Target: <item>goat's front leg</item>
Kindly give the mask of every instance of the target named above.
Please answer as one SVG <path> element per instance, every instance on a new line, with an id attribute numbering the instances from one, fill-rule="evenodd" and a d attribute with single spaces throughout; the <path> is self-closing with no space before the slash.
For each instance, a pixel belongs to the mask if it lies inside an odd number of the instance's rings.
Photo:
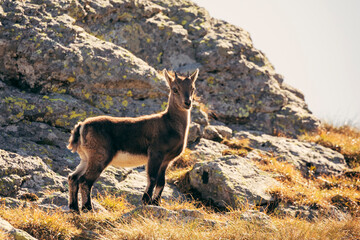
<path id="1" fill-rule="evenodd" d="M 161 195 L 165 185 L 165 175 L 167 167 L 169 163 L 167 162 L 166 164 L 164 161 L 160 167 L 156 181 L 156 186 L 153 199 L 152 200 L 152 204 L 158 206 L 160 202 Z"/>
<path id="2" fill-rule="evenodd" d="M 142 199 L 143 204 L 147 205 L 152 203 L 151 199 L 152 199 L 153 190 L 156 184 L 156 182 L 158 175 L 159 169 L 161 165 L 163 158 L 163 154 L 162 154 L 158 152 L 154 152 L 150 151 L 148 155 L 149 155 L 149 158 L 147 166 L 147 178 L 148 182 L 143 196 Z"/>

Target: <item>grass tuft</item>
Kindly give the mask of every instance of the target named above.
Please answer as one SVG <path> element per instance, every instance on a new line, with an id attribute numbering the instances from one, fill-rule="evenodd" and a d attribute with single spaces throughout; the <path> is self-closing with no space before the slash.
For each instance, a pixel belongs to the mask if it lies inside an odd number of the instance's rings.
<path id="1" fill-rule="evenodd" d="M 22 229 L 38 239 L 48 239 L 52 240 L 59 239 L 71 239 L 75 236 L 79 234 L 80 232 L 73 224 L 69 217 L 59 210 L 57 211 L 48 211 L 42 210 L 36 207 L 22 207 L 10 209 L 1 206 L 0 211 L 0 216 L 11 223 L 15 228 Z"/>
<path id="2" fill-rule="evenodd" d="M 277 159 L 273 157 L 264 156 L 261 162 L 255 162 L 260 169 L 276 174 L 276 179 L 280 181 L 280 185 L 276 186 L 269 190 L 272 195 L 282 202 L 297 205 L 316 206 L 324 210 L 328 209 L 333 205 L 340 207 L 344 210 L 346 210 L 356 216 L 358 216 L 360 212 L 360 189 L 355 187 L 355 186 L 359 184 L 359 180 L 355 178 L 351 178 L 343 176 L 325 176 L 317 178 L 306 178 L 292 165 L 290 163 L 277 161 Z"/>
<path id="3" fill-rule="evenodd" d="M 360 130 L 350 126 L 346 126 L 336 127 L 329 124 L 324 124 L 320 131 L 315 134 L 306 134 L 300 137 L 301 141 L 302 140 L 313 142 L 324 146 L 330 148 L 343 154 L 350 168 L 360 167 Z"/>
<path id="4" fill-rule="evenodd" d="M 123 207 L 115 207 L 113 201 L 124 201 L 110 194 L 109 196 L 98 196 L 99 201 L 109 212 L 98 212 L 84 213 L 80 215 L 66 213 L 59 210 L 43 210 L 37 207 L 21 207 L 10 209 L 4 206 L 0 206 L 0 216 L 7 220 L 16 227 L 28 232 L 39 239 L 160 239 L 273 239 L 277 240 L 300 239 L 360 239 L 360 223 L 359 218 L 351 218 L 341 221 L 322 219 L 315 222 L 310 222 L 300 219 L 271 217 L 269 222 L 260 223 L 255 221 L 248 222 L 242 219 L 239 210 L 225 214 L 213 212 L 193 201 L 176 200 L 176 199 L 163 201 L 163 206 L 169 210 L 180 211 L 184 209 L 199 211 L 199 219 L 173 217 L 169 218 L 141 215 L 136 215 L 124 223 L 119 216 L 119 212 L 130 212 L 134 207 L 125 202 L 119 204 Z M 0 231 L 0 239 L 11 239 L 7 234 Z M 211 220 L 214 224 L 207 224 L 202 219 Z"/>

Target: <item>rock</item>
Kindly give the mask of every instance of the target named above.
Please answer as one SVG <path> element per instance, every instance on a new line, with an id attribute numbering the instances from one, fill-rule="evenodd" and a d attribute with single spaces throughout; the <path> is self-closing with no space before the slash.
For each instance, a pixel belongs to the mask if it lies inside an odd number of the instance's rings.
<path id="1" fill-rule="evenodd" d="M 221 125 L 214 125 L 214 127 L 219 134 L 221 135 L 223 139 L 225 138 L 229 139 L 233 136 L 232 135 L 233 132 L 231 128 Z"/>
<path id="2" fill-rule="evenodd" d="M 262 212 L 255 210 L 246 210 L 245 212 L 241 213 L 240 218 L 240 219 L 251 222 L 259 222 L 264 224 L 268 224 L 271 222 L 271 218 L 269 216 Z"/>
<path id="3" fill-rule="evenodd" d="M 7 207 L 15 208 L 23 205 L 23 202 L 15 198 L 9 197 L 5 197 L 0 199 L 0 203 Z"/>
<path id="4" fill-rule="evenodd" d="M 215 141 L 219 141 L 218 142 L 222 140 L 222 135 L 218 133 L 218 132 L 214 126 L 209 125 L 204 128 L 203 136 L 206 140 L 207 139 Z"/>
<path id="5" fill-rule="evenodd" d="M 278 203 L 280 204 L 277 207 L 274 212 L 274 215 L 282 217 L 286 216 L 287 217 L 295 218 L 304 219 L 308 221 L 314 221 L 320 218 L 328 218 L 335 219 L 339 221 L 343 221 L 347 219 L 351 218 L 350 214 L 340 210 L 335 206 L 330 205 L 327 209 L 318 209 L 311 206 L 295 206 L 291 204 Z"/>
<path id="6" fill-rule="evenodd" d="M 217 158 L 222 156 L 222 151 L 228 148 L 226 145 L 213 141 L 202 138 L 201 138 L 199 142 L 194 148 L 192 151 L 192 155 L 198 159 L 198 161 L 206 161 L 213 160 Z"/>
<path id="7" fill-rule="evenodd" d="M 286 161 L 294 165 L 297 169 L 301 170 L 304 175 L 308 176 L 309 171 L 313 171 L 316 176 L 324 174 L 327 175 L 343 173 L 347 168 L 344 157 L 338 152 L 314 143 L 302 142 L 298 140 L 281 137 L 276 137 L 265 134 L 259 133 L 258 134 L 245 131 L 241 131 L 235 134 L 235 137 L 249 139 L 249 146 L 255 149 L 267 152 L 272 152 L 277 159 L 281 161 Z M 257 153 L 256 152 L 252 153 L 253 160 L 262 158 L 254 156 Z"/>
<path id="8" fill-rule="evenodd" d="M 0 149 L 0 164 L 2 167 L 0 170 L 0 176 L 2 180 L 0 181 L 1 187 L 0 195 L 5 197 L 12 196 L 16 196 L 20 190 L 27 192 L 31 192 L 35 193 L 46 190 L 64 190 L 67 179 L 57 174 L 50 169 L 48 167 L 40 158 L 28 156 L 29 157 L 24 157 L 15 153 L 8 152 Z"/>
<path id="9" fill-rule="evenodd" d="M 9 222 L 5 220 L 0 217 L 0 229 L 13 236 L 14 239 L 19 240 L 35 240 L 37 239 L 31 236 L 31 235 L 24 231 L 20 229 L 14 228 Z"/>
<path id="10" fill-rule="evenodd" d="M 225 126 L 217 125 L 209 125 L 204 128 L 204 130 L 203 137 L 207 139 L 216 141 L 220 141 L 226 138 L 230 139 L 232 136 L 232 130 L 229 128 Z"/>
<path id="11" fill-rule="evenodd" d="M 68 142 L 69 134 L 56 127 L 53 127 L 44 123 L 24 121 L 18 123 L 0 127 L 0 149 L 16 153 L 23 156 L 39 156 L 46 164 L 50 168 L 54 171 L 62 175 L 67 177 L 71 168 L 74 169 L 79 164 L 80 160 L 77 154 L 74 154 L 67 150 L 66 146 Z"/>
<path id="12" fill-rule="evenodd" d="M 201 138 L 201 128 L 199 124 L 195 123 L 191 123 L 189 127 L 188 139 L 188 143 L 192 143 L 195 142 Z"/>
<path id="13" fill-rule="evenodd" d="M 266 205 L 274 201 L 273 197 L 266 191 L 270 188 L 278 184 L 276 180 L 272 178 L 264 172 L 260 170 L 247 159 L 237 156 L 232 155 L 218 158 L 213 161 L 211 161 L 196 163 L 193 168 L 189 173 L 189 184 L 192 189 L 194 189 L 200 193 L 202 198 L 209 201 L 215 205 L 222 208 L 237 208 L 246 204 L 255 205 Z"/>
<path id="14" fill-rule="evenodd" d="M 130 171 L 123 180 L 114 178 L 110 178 L 103 174 L 99 179 L 94 185 L 93 195 L 95 195 L 99 192 L 101 193 L 108 192 L 116 194 L 118 196 L 125 196 L 128 202 L 134 205 L 142 205 L 141 199 L 145 190 L 147 184 L 147 180 L 146 173 L 144 169 L 140 167 Z M 166 184 L 161 197 L 167 199 L 172 198 L 176 199 L 181 198 L 185 198 L 185 196 L 179 192 L 176 187 L 170 184 Z"/>
<path id="15" fill-rule="evenodd" d="M 195 106 L 193 112 L 193 121 L 203 126 L 208 125 L 207 112 L 212 118 L 226 123 L 245 124 L 248 129 L 254 128 L 272 134 L 282 134 L 295 136 L 305 131 L 317 130 L 319 122 L 308 109 L 303 96 L 299 91 L 285 84 L 282 77 L 275 72 L 274 68 L 262 52 L 254 48 L 249 33 L 224 21 L 211 18 L 207 11 L 188 1 L 106 1 L 100 4 L 93 0 L 87 1 L 86 7 L 78 0 L 67 2 L 42 1 L 42 3 L 5 0 L 2 6 L 0 21 L 0 80 L 0 90 L 6 90 L 11 85 L 28 94 L 33 93 L 39 99 L 26 99 L 28 103 L 19 101 L 23 105 L 10 101 L 0 104 L 5 116 L 1 113 L 0 124 L 11 124 L 32 117 L 32 121 L 40 121 L 68 129 L 72 127 L 73 122 L 100 112 L 117 116 L 135 116 L 157 112 L 166 106 L 167 89 L 165 82 L 155 69 L 173 69 L 184 74 L 200 67 L 200 76 L 197 82 L 197 95 L 204 106 L 203 110 Z M 46 111 L 46 103 L 54 97 L 64 100 L 68 108 L 61 114 L 55 102 L 50 102 L 54 112 Z M 31 109 L 33 105 L 39 106 L 40 112 L 36 115 L 36 109 Z"/>
<path id="16" fill-rule="evenodd" d="M 201 126 L 205 126 L 209 125 L 209 119 L 207 113 L 202 110 L 200 104 L 196 102 L 194 102 L 191 113 L 191 118 L 192 122 L 200 124 Z"/>
<path id="17" fill-rule="evenodd" d="M 54 192 L 48 195 L 47 195 L 42 199 L 41 204 L 52 204 L 60 207 L 63 206 L 67 206 L 68 204 L 68 194 L 64 193 Z"/>
<path id="18" fill-rule="evenodd" d="M 347 197 L 339 194 L 334 196 L 331 199 L 331 203 L 335 206 L 337 207 L 344 212 L 354 212 L 360 205 L 360 199 L 357 201 L 355 201 Z"/>

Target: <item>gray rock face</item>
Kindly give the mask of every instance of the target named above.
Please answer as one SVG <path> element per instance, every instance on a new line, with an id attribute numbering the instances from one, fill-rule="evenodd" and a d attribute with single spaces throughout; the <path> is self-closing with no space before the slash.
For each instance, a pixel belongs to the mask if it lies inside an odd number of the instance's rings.
<path id="1" fill-rule="evenodd" d="M 33 192 L 37 192 L 47 190 L 59 190 L 65 191 L 64 187 L 65 185 L 66 179 L 52 171 L 39 157 L 24 157 L 17 154 L 8 152 L 0 149 L 0 165 L 2 166 L 0 170 L 0 196 L 7 197 L 16 196 L 20 191 Z"/>
<path id="2" fill-rule="evenodd" d="M 250 146 L 257 149 L 267 152 L 271 152 L 276 156 L 278 160 L 286 161 L 292 164 L 306 175 L 310 170 L 314 172 L 315 175 L 321 175 L 338 174 L 344 172 L 347 168 L 344 157 L 339 153 L 330 149 L 314 143 L 302 142 L 295 139 L 292 139 L 280 137 L 274 137 L 266 134 L 254 135 L 249 132 L 242 131 L 234 135 L 239 138 L 246 138 L 250 140 Z M 254 154 L 252 157 L 257 158 Z"/>
<path id="3" fill-rule="evenodd" d="M 1 7 L 0 16 L 0 77 L 7 85 L 1 85 L 6 89 L 11 85 L 29 93 L 35 93 L 38 98 L 15 96 L 16 100 L 8 97 L 0 106 L 6 112 L 0 121 L 4 123 L 15 122 L 27 118 L 68 129 L 72 127 L 73 123 L 86 117 L 103 113 L 119 116 L 136 116 L 158 111 L 165 107 L 167 92 L 165 82 L 155 69 L 173 69 L 185 73 L 200 67 L 200 74 L 197 86 L 199 95 L 212 117 L 226 123 L 246 124 L 247 128 L 254 128 L 269 133 L 282 133 L 294 136 L 305 130 L 315 130 L 319 122 L 308 110 L 301 93 L 297 90 L 286 85 L 262 52 L 254 48 L 248 33 L 242 29 L 210 17 L 207 11 L 188 1 L 104 1 L 100 4 L 96 1 L 88 1 L 85 5 L 76 0 L 70 2 L 62 1 L 17 1 L 5 0 Z M 202 125 L 208 121 L 205 116 L 196 120 Z M 56 106 L 62 103 L 66 109 L 60 109 Z M 58 103 L 53 99 L 62 99 Z"/>
<path id="4" fill-rule="evenodd" d="M 220 207 L 227 207 L 236 208 L 247 204 L 254 205 L 265 205 L 275 200 L 266 192 L 269 188 L 279 183 L 264 172 L 260 170 L 247 159 L 236 156 L 224 156 L 213 161 L 197 163 L 189 173 L 189 183 L 191 187 L 201 193 L 202 198 L 208 200 L 216 205 Z"/>

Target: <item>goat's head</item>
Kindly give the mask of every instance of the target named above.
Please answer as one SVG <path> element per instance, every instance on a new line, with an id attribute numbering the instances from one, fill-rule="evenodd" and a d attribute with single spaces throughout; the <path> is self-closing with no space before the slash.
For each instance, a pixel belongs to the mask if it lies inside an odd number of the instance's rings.
<path id="1" fill-rule="evenodd" d="M 188 110 L 191 108 L 195 90 L 195 82 L 198 76 L 199 70 L 200 69 L 196 69 L 196 71 L 192 74 L 185 77 L 181 76 L 178 76 L 175 72 L 174 75 L 168 73 L 166 69 L 165 68 L 164 73 L 164 74 L 170 88 L 170 98 L 177 109 L 182 110 Z"/>

